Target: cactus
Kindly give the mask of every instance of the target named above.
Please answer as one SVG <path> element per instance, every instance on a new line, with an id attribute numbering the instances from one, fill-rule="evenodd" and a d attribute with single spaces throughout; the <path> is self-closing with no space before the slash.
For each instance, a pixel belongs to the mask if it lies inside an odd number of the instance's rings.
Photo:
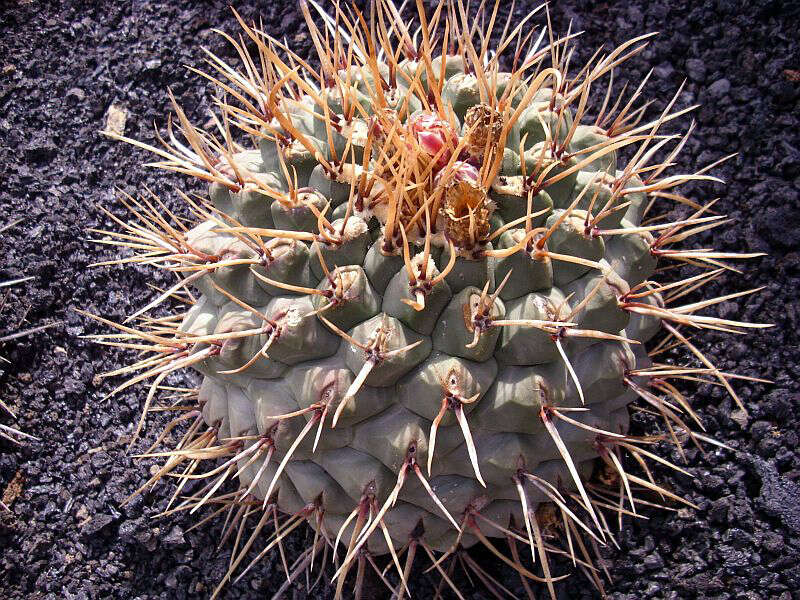
<path id="1" fill-rule="evenodd" d="M 195 222 L 190 228 L 155 197 L 123 198 L 131 213 L 126 221 L 106 212 L 122 230 L 106 241 L 138 250 L 138 261 L 176 272 L 179 281 L 121 324 L 93 317 L 123 332 L 124 345 L 147 353 L 126 371 L 135 374 L 112 394 L 144 379 L 152 382 L 134 438 L 140 434 L 159 388 L 173 371 L 192 366 L 204 376 L 194 408 L 168 425 L 191 424 L 177 447 L 148 485 L 172 472 L 181 482 L 171 504 L 195 511 L 214 502 L 229 510 L 226 538 L 253 510 L 264 512 L 215 593 L 241 570 L 259 532 L 274 522 L 275 530 L 250 566 L 304 521 L 316 530 L 315 541 L 289 573 L 289 581 L 340 545 L 333 572 L 338 597 L 353 571 L 357 598 L 372 556 L 388 555 L 397 597 L 405 595 L 415 555 L 426 554 L 450 586 L 443 564 L 480 542 L 528 581 L 541 582 L 555 598 L 550 553 L 561 538 L 572 559 L 591 565 L 592 557 L 581 536 L 603 545 L 613 536 L 602 510 L 637 515 L 637 491 L 683 501 L 624 463 L 623 455 L 673 466 L 645 448 L 653 439 L 628 435 L 629 407 L 637 399 L 665 418 L 668 439 L 708 440 L 688 425 L 698 418 L 670 379 L 703 378 L 730 387 L 731 374 L 719 372 L 683 334 L 682 326 L 741 332 L 757 325 L 697 314 L 732 295 L 683 305 L 676 301 L 721 274 L 722 261 L 749 256 L 678 247 L 693 234 L 726 222 L 673 189 L 688 181 L 717 180 L 706 172 L 665 175 L 686 138 L 662 134 L 663 125 L 687 111 L 673 109 L 678 93 L 660 115 L 647 122 L 635 99 L 606 101 L 588 119 L 590 90 L 647 45 L 647 35 L 635 38 L 569 75 L 568 37 L 528 44 L 521 25 L 507 24 L 497 53 L 516 48 L 508 72 L 451 2 L 430 14 L 419 8 L 419 35 L 390 2 L 376 2 L 368 18 L 335 5 L 332 17 L 311 0 L 300 2 L 321 67 L 318 72 L 278 40 L 239 20 L 257 56 L 226 35 L 244 64 L 237 70 L 210 54 L 207 78 L 225 92 L 215 133 L 194 127 L 173 98 L 175 113 L 161 147 L 109 134 L 159 155 L 157 166 L 208 181 L 208 199 L 183 197 Z M 643 346 L 659 333 L 690 350 L 701 366 L 666 365 L 653 361 Z M 659 284 L 655 268 L 667 260 L 700 268 L 698 273 Z M 688 217 L 671 223 L 650 208 L 675 201 L 692 207 Z M 142 316 L 175 295 L 189 307 L 172 318 Z M 177 500 L 206 458 L 218 461 L 187 499 Z M 498 584 L 473 561 L 466 562 L 490 588 Z M 235 130 L 255 139 L 256 149 L 235 141 Z M 529 546 L 529 558 L 515 549 L 518 540 Z"/>

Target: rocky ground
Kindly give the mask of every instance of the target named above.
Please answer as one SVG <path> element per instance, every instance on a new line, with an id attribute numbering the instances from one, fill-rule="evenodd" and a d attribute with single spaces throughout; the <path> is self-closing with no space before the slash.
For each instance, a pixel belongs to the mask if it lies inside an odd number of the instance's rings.
<path id="1" fill-rule="evenodd" d="M 151 462 L 137 463 L 125 449 L 143 401 L 140 388 L 103 400 L 111 385 L 97 375 L 125 364 L 131 357 L 94 345 L 79 336 L 101 331 L 72 309 L 84 309 L 117 320 L 145 304 L 164 279 L 143 268 L 89 268 L 88 264 L 114 255 L 88 240 L 87 228 L 108 224 L 97 204 L 121 214 L 114 187 L 133 193 L 147 185 L 175 206 L 174 185 L 187 183 L 141 167 L 143 153 L 99 135 L 110 117 L 123 118 L 126 135 L 151 140 L 153 120 L 165 121 L 167 85 L 191 115 L 201 116 L 208 107 L 207 87 L 184 68 L 201 63 L 203 46 L 226 57 L 228 51 L 212 28 L 237 31 L 227 2 L 50 2 L 0 2 L 0 225 L 21 220 L 0 236 L 0 282 L 30 275 L 33 280 L 10 289 L 0 312 L 0 336 L 37 325 L 63 322 L 43 332 L 1 346 L 0 397 L 18 413 L 17 426 L 39 439 L 18 449 L 0 440 L 0 492 L 12 513 L 0 513 L 0 595 L 6 599 L 205 598 L 227 568 L 229 551 L 216 551 L 220 522 L 187 532 L 196 519 L 183 514 L 154 520 L 172 488 L 164 485 L 121 509 L 122 500 L 145 481 Z M 732 448 L 688 453 L 689 477 L 659 472 L 666 485 L 700 507 L 672 512 L 646 511 L 646 519 L 625 523 L 617 548 L 603 551 L 611 579 L 606 589 L 612 598 L 712 598 L 719 599 L 800 598 L 800 427 L 800 388 L 797 381 L 800 269 L 800 52 L 796 26 L 800 13 L 797 3 L 757 0 L 650 3 L 642 0 L 602 3 L 572 0 L 554 3 L 551 14 L 558 31 L 583 30 L 578 57 L 586 58 L 594 48 L 650 31 L 662 33 L 621 72 L 636 84 L 651 66 L 655 71 L 646 92 L 658 111 L 686 77 L 680 106 L 699 102 L 696 130 L 677 166 L 687 170 L 736 151 L 737 157 L 715 170 L 728 185 L 696 188 L 707 196 L 721 196 L 717 208 L 735 219 L 726 230 L 700 236 L 697 245 L 768 254 L 709 286 L 708 296 L 765 286 L 759 295 L 722 303 L 718 315 L 775 323 L 775 329 L 745 337 L 706 335 L 699 342 L 719 368 L 769 378 L 773 385 L 740 384 L 736 386 L 750 413 L 744 415 L 718 387 L 700 386 L 693 398 L 709 434 Z M 306 50 L 310 45 L 294 2 L 234 2 L 245 18 L 262 18 L 265 29 Z M 274 555 L 225 592 L 226 599 L 269 597 L 283 579 Z M 558 586 L 563 598 L 589 598 L 597 595 L 579 575 Z M 428 597 L 431 584 L 425 575 L 411 581 L 415 597 Z M 298 587 L 293 598 L 331 598 L 332 590 L 322 585 L 308 596 Z M 286 541 L 290 555 L 309 542 L 306 531 Z M 458 578 L 467 598 L 489 598 L 487 593 Z M 657 431 L 657 423 L 638 416 L 633 426 L 640 432 Z M 159 423 L 155 420 L 144 436 L 152 440 Z M 518 1 L 521 16 L 534 4 Z M 503 572 L 487 555 L 477 557 Z M 516 578 L 502 573 L 512 587 Z"/>

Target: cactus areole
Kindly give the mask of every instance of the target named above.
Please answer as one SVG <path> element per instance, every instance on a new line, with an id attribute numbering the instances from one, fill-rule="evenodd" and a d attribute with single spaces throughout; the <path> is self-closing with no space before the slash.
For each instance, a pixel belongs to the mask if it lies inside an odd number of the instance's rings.
<path id="1" fill-rule="evenodd" d="M 313 544 L 287 568 L 288 586 L 316 562 L 325 561 L 337 595 L 361 594 L 364 572 L 387 556 L 383 582 L 399 597 L 407 595 L 416 557 L 451 587 L 450 560 L 481 573 L 465 550 L 479 542 L 519 574 L 523 591 L 540 584 L 554 597 L 553 552 L 562 552 L 586 568 L 621 514 L 637 515 L 640 498 L 682 501 L 654 483 L 645 460 L 674 466 L 649 451 L 653 439 L 627 435 L 632 404 L 664 416 L 664 439 L 709 441 L 690 429 L 697 418 L 673 380 L 690 377 L 730 385 L 731 376 L 715 369 L 683 331 L 709 329 L 741 331 L 754 325 L 701 314 L 719 298 L 685 304 L 685 296 L 719 275 L 724 260 L 748 257 L 691 248 L 691 235 L 725 222 L 674 188 L 688 181 L 713 179 L 705 169 L 684 175 L 670 170 L 686 137 L 663 133 L 664 125 L 687 111 L 674 108 L 677 94 L 661 113 L 649 115 L 637 96 L 614 97 L 610 86 L 614 69 L 646 47 L 648 35 L 631 40 L 579 67 L 570 64 L 569 39 L 533 26 L 533 19 L 498 23 L 497 5 L 477 20 L 449 1 L 427 12 L 419 1 L 416 22 L 405 22 L 391 0 L 375 1 L 365 13 L 333 4 L 328 15 L 312 0 L 300 2 L 317 55 L 313 67 L 280 41 L 242 20 L 242 38 L 227 37 L 242 62 L 229 65 L 210 53 L 205 76 L 221 90 L 212 131 L 193 126 L 178 105 L 159 147 L 120 138 L 158 154 L 157 166 L 208 181 L 208 198 L 184 197 L 194 223 L 177 218 L 155 197 L 126 198 L 131 213 L 115 241 L 139 252 L 137 260 L 177 273 L 179 282 L 122 324 L 126 346 L 145 351 L 130 382 L 150 380 L 144 415 L 156 405 L 156 392 L 174 370 L 192 366 L 204 376 L 201 387 L 187 394 L 188 410 L 168 427 L 189 426 L 177 447 L 157 450 L 167 461 L 150 483 L 171 472 L 180 482 L 171 506 L 226 512 L 226 536 L 248 522 L 222 586 L 244 572 L 304 521 L 316 530 Z M 693 363 L 664 365 L 644 347 L 684 344 Z M 146 317 L 147 312 L 175 295 L 186 303 L 175 317 Z M 658 266 L 684 264 L 666 282 L 655 279 Z M 684 204 L 682 220 L 669 222 L 663 215 Z M 479 578 L 497 592 L 499 583 L 485 572 Z M 589 102 L 592 89 L 607 89 L 596 103 Z M 500 42 L 488 49 L 492 27 Z"/>

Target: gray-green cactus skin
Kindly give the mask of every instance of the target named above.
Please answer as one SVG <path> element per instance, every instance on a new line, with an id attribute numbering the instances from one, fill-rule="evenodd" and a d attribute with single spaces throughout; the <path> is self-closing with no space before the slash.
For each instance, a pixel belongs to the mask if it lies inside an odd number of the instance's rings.
<path id="1" fill-rule="evenodd" d="M 280 511 L 295 515 L 311 504 L 321 508 L 322 520 L 308 519 L 313 526 L 337 533 L 367 492 L 382 506 L 393 489 L 410 447 L 414 447 L 418 465 L 427 465 L 432 424 L 449 389 L 474 401 L 463 404 L 484 485 L 478 479 L 463 432 L 451 409 L 439 422 L 429 484 L 449 513 L 457 517 L 475 505 L 497 523 L 524 522 L 518 494 L 512 482 L 519 469 L 570 489 L 572 478 L 541 418 L 542 407 L 588 408 L 572 414 L 574 419 L 598 429 L 624 434 L 628 427 L 628 405 L 635 396 L 625 384 L 626 372 L 649 365 L 643 346 L 659 329 L 659 319 L 626 312 L 619 299 L 655 271 L 648 233 L 602 236 L 601 230 L 639 227 L 645 194 L 630 193 L 628 206 L 591 225 L 619 185 L 631 190 L 643 184 L 619 170 L 613 151 L 551 186 L 538 190 L 533 201 L 534 227 L 555 229 L 546 241 L 547 251 L 598 263 L 603 267 L 536 256 L 532 248 L 499 258 L 459 258 L 447 277 L 426 294 L 425 309 L 418 311 L 402 300 L 413 300 L 402 256 L 383 252 L 378 220 L 361 212 L 331 221 L 339 236 L 337 243 L 277 240 L 258 268 L 223 266 L 193 284 L 201 294 L 183 322 L 182 331 L 196 335 L 222 334 L 262 327 L 261 313 L 272 325 L 258 335 L 224 340 L 217 355 L 195 366 L 205 376 L 199 393 L 205 423 L 218 429 L 218 438 L 248 438 L 243 448 L 269 440 L 275 451 L 248 464 L 240 473 L 240 484 L 258 498 L 274 490 Z M 538 92 L 507 140 L 502 171 L 489 190 L 496 205 L 491 231 L 526 214 L 531 174 L 555 161 L 554 175 L 577 163 L 575 157 L 561 162 L 543 149 L 545 140 L 564 140 L 572 123 L 572 108 L 550 105 L 551 90 Z M 232 192 L 220 184 L 212 184 L 208 197 L 216 208 L 243 226 L 316 233 L 316 218 L 308 206 L 346 206 L 350 187 L 329 178 L 310 156 L 284 149 L 283 162 L 295 165 L 301 183 L 312 189 L 292 207 L 250 189 Z M 423 539 L 432 549 L 447 551 L 459 535 L 418 479 L 407 477 L 397 500 L 383 518 L 397 548 L 422 524 Z M 466 316 L 488 280 L 490 295 L 508 274 L 509 278 L 492 307 L 492 320 L 573 320 L 578 328 L 623 336 L 630 341 L 571 337 L 562 339 L 563 353 L 579 379 L 583 402 L 552 334 L 522 324 L 490 328 L 471 346 L 474 332 Z M 194 249 L 225 258 L 259 258 L 253 250 L 211 222 L 199 225 L 187 236 Z M 328 323 L 365 345 L 378 330 L 387 334 L 387 353 L 418 342 L 412 349 L 377 363 L 331 427 L 331 417 L 369 358 L 363 349 L 338 335 Z M 598 455 L 593 432 L 561 422 L 558 432 L 583 477 L 588 478 Z M 443 95 L 460 118 L 481 99 L 474 80 L 455 64 L 447 72 Z M 282 192 L 289 192 L 272 145 L 264 143 L 260 152 L 248 151 L 233 156 Z M 604 134 L 581 124 L 566 147 L 567 154 L 603 142 Z M 526 237 L 525 223 L 508 229 L 493 243 L 497 249 L 511 248 Z M 305 113 L 292 118 L 324 153 L 328 142 L 308 125 Z M 386 538 L 378 532 L 368 538 L 371 553 L 388 552 Z M 449 249 L 435 248 L 431 253 L 438 271 L 448 265 Z M 273 282 L 331 292 L 327 295 L 287 291 Z M 263 355 L 239 372 L 267 343 L 275 326 L 280 330 Z M 467 531 L 459 542 L 467 547 L 478 539 Z M 422 259 L 422 242 L 411 244 L 412 253 Z M 527 499 L 534 505 L 549 498 L 533 493 Z M 496 529 L 485 527 L 485 536 L 503 536 Z M 318 420 L 324 418 L 321 433 L 314 448 Z M 309 411 L 292 418 L 275 418 L 305 409 Z M 349 540 L 352 522 L 342 535 Z M 656 293 L 646 301 L 661 302 Z"/>

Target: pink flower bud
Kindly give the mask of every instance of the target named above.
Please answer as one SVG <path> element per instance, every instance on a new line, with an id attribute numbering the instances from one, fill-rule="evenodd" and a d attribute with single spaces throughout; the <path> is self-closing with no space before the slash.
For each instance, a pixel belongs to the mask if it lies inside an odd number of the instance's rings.
<path id="1" fill-rule="evenodd" d="M 432 113 L 424 111 L 417 111 L 409 117 L 407 124 L 409 130 L 425 153 L 431 157 L 438 155 L 436 168 L 441 168 L 449 162 L 453 151 L 458 143 L 458 137 L 450 124 Z"/>
<path id="2" fill-rule="evenodd" d="M 452 166 L 450 182 L 466 182 L 479 187 L 480 173 L 475 166 L 463 161 L 455 161 Z M 434 179 L 434 186 L 439 185 L 444 177 L 445 170 L 438 173 Z"/>

